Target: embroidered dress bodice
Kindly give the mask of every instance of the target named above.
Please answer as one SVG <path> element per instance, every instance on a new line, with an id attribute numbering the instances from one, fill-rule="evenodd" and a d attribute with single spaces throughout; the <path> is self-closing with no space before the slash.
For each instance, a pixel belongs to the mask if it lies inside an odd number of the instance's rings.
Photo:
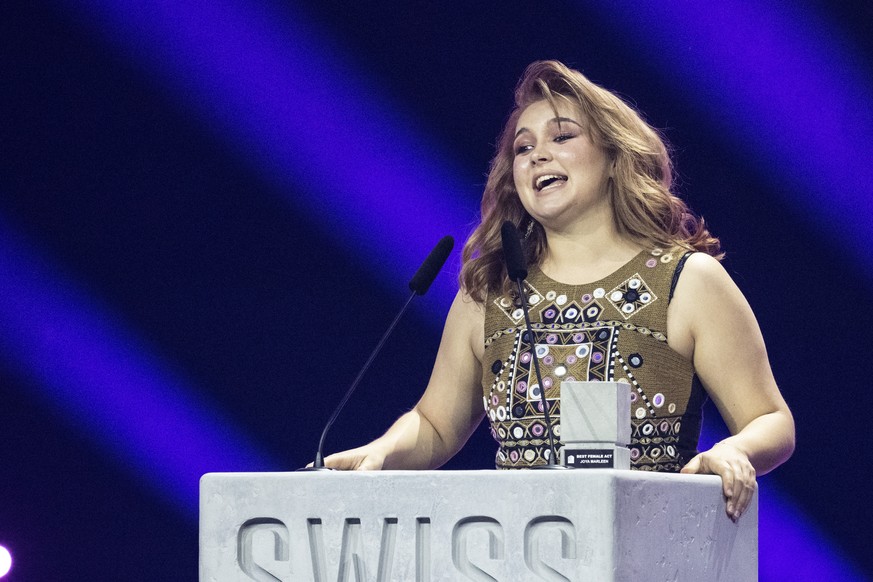
<path id="1" fill-rule="evenodd" d="M 548 440 L 531 352 L 534 348 L 539 358 L 543 384 L 558 444 L 560 437 L 560 383 L 566 380 L 615 381 L 627 383 L 631 394 L 631 464 L 633 469 L 676 472 L 696 454 L 705 392 L 696 377 L 691 363 L 667 345 L 667 307 L 686 256 L 683 251 L 669 252 L 658 249 L 643 252 L 600 281 L 582 285 L 568 285 L 552 280 L 536 268 L 531 270 L 525 289 L 533 330 L 534 342 L 528 338 L 520 305 L 512 294 L 486 299 L 484 357 L 482 383 L 484 403 L 492 434 L 499 446 L 496 456 L 496 468 L 520 468 L 547 463 L 549 453 Z"/>

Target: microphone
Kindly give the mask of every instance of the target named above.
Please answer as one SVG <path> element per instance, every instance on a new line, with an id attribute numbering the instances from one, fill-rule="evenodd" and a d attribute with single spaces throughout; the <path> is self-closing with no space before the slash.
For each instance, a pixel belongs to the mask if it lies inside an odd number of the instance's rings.
<path id="1" fill-rule="evenodd" d="M 452 250 L 455 242 L 451 236 L 446 236 L 440 240 L 422 264 L 409 283 L 409 289 L 418 295 L 424 295 L 440 271 Z"/>
<path id="2" fill-rule="evenodd" d="M 513 223 L 509 221 L 505 221 L 501 227 L 501 235 L 504 258 L 510 280 L 514 282 L 519 282 L 526 279 L 528 273 L 526 264 L 526 260 L 523 253 L 520 238 L 517 229 Z"/>
<path id="3" fill-rule="evenodd" d="M 540 389 L 540 399 L 543 407 L 544 417 L 547 428 L 551 457 L 547 465 L 536 466 L 532 468 L 562 469 L 567 467 L 558 464 L 553 429 L 539 365 L 539 359 L 536 353 L 536 344 L 530 320 L 527 300 L 522 283 L 528 274 L 526 262 L 517 228 L 511 221 L 505 221 L 501 227 L 501 235 L 504 258 L 510 280 L 517 284 L 520 301 L 526 325 L 526 330 L 530 343 L 536 378 Z"/>
<path id="4" fill-rule="evenodd" d="M 454 240 L 450 235 L 441 239 L 427 257 L 409 283 L 409 288 L 412 293 L 398 313 L 367 360 L 348 390 L 328 421 L 321 435 L 313 466 L 299 469 L 297 471 L 331 470 L 324 466 L 323 451 L 325 440 L 329 430 L 353 393 L 366 372 L 415 296 L 425 294 L 444 265 L 454 246 Z"/>

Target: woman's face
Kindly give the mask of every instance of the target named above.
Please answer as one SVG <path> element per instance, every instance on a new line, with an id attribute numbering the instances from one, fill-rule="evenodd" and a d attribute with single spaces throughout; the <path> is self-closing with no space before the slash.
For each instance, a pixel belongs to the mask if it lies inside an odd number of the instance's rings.
<path id="1" fill-rule="evenodd" d="M 574 107 L 562 101 L 557 102 L 557 115 L 548 101 L 542 100 L 529 105 L 521 114 L 517 122 L 514 144 L 513 178 L 520 199 L 527 212 L 546 228 L 556 230 L 571 228 L 575 222 L 598 211 L 609 210 L 607 187 L 611 164 L 605 151 L 590 140 L 586 118 Z"/>

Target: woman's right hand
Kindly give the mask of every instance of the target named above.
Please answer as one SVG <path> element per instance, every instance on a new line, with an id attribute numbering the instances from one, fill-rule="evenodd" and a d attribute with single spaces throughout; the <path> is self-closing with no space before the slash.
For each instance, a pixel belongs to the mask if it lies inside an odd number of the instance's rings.
<path id="1" fill-rule="evenodd" d="M 385 460 L 385 455 L 381 453 L 371 443 L 364 446 L 337 453 L 327 456 L 324 460 L 325 466 L 332 469 L 341 470 L 382 470 Z"/>
<path id="2" fill-rule="evenodd" d="M 461 448 L 483 417 L 481 378 L 481 360 L 484 347 L 484 310 L 481 305 L 459 292 L 450 310 L 432 375 L 424 394 L 415 407 L 401 416 L 384 435 L 366 445 L 327 456 L 324 460 L 325 467 L 338 470 L 409 470 L 438 468 Z"/>

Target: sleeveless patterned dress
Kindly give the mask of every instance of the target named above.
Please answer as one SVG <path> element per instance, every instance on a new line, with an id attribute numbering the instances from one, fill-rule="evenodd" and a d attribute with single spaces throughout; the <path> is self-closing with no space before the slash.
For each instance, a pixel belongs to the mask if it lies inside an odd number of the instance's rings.
<path id="1" fill-rule="evenodd" d="M 631 385 L 631 436 L 630 453 L 632 469 L 676 472 L 696 454 L 706 393 L 695 375 L 692 363 L 666 345 L 667 308 L 688 252 L 655 250 L 642 252 L 612 274 L 594 283 L 573 286 L 556 282 L 534 267 L 525 284 L 535 341 L 533 347 L 525 331 L 524 316 L 516 297 L 510 294 L 486 299 L 484 355 L 482 384 L 485 410 L 490 422 L 492 434 L 499 446 L 496 456 L 496 468 L 522 468 L 547 463 L 550 452 L 540 396 L 530 350 L 535 349 L 539 357 L 542 380 L 558 444 L 560 437 L 560 383 L 565 380 L 618 381 Z"/>

